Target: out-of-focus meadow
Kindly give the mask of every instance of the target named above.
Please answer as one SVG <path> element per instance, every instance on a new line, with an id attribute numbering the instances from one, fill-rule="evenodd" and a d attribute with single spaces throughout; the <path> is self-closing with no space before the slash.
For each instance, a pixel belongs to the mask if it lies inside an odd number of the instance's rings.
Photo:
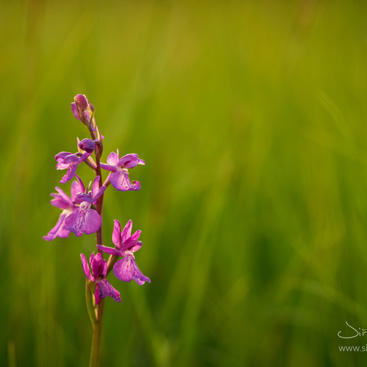
<path id="1" fill-rule="evenodd" d="M 86 93 L 96 110 L 96 120 L 104 136 L 105 160 L 108 153 L 119 148 L 122 154 L 137 152 L 147 163 L 130 171 L 130 178 L 141 181 L 141 191 L 121 193 L 111 187 L 106 193 L 103 219 L 105 244 L 110 246 L 114 218 L 124 223 L 133 218 L 134 230 L 142 229 L 143 248 L 135 255 L 138 266 L 152 280 L 151 284 L 122 283 L 111 275 L 111 283 L 121 292 L 122 304 L 106 299 L 103 331 L 102 366 L 231 366 L 365 366 L 367 353 L 338 351 L 340 345 L 367 345 L 367 335 L 341 340 L 336 334 L 354 335 L 345 323 L 367 330 L 367 106 L 366 102 L 367 10 L 362 1 L 159 1 L 71 2 L 65 1 L 2 1 L 0 9 L 1 176 L 0 359 L 3 366 L 86 366 L 89 361 L 91 329 L 84 298 L 85 279 L 80 260 L 81 251 L 87 256 L 95 249 L 95 235 L 54 240 L 50 243 L 41 239 L 55 224 L 60 211 L 49 204 L 49 195 L 57 185 L 69 192 L 70 185 L 58 183 L 64 172 L 55 170 L 54 155 L 62 150 L 76 152 L 76 137 L 88 137 L 86 128 L 72 116 L 70 104 L 75 93 Z M 86 182 L 93 176 L 86 166 L 77 171 Z"/>

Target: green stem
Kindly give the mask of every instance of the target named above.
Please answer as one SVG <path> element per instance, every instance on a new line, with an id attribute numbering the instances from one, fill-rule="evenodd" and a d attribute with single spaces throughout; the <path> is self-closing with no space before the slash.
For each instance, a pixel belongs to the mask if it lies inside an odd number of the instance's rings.
<path id="1" fill-rule="evenodd" d="M 90 358 L 90 363 L 89 367 L 99 367 L 100 365 L 100 355 L 101 345 L 102 327 L 103 315 L 104 303 L 104 299 L 100 299 L 99 305 L 97 307 L 97 317 L 96 322 L 92 324 L 93 328 L 92 341 L 91 353 Z"/>
<path id="2" fill-rule="evenodd" d="M 97 318 L 96 309 L 94 305 L 93 291 L 93 287 L 94 283 L 87 279 L 86 280 L 86 289 L 85 287 L 86 303 L 88 312 L 92 325 L 97 322 Z"/>
<path id="3" fill-rule="evenodd" d="M 102 326 L 104 306 L 104 299 L 100 299 L 99 304 L 95 306 L 95 299 L 93 295 L 93 285 L 94 283 L 87 280 L 86 289 L 86 300 L 88 312 L 91 320 L 93 330 L 92 339 L 92 344 L 90 358 L 90 367 L 100 367 L 101 338 L 102 334 Z M 95 123 L 94 116 L 93 119 L 93 124 L 96 129 L 98 136 L 98 143 L 96 144 L 95 151 L 96 165 L 95 170 L 96 176 L 100 177 L 99 187 L 102 187 L 102 174 L 100 164 L 100 160 L 103 150 L 103 146 L 99 130 Z M 97 211 L 102 218 L 104 193 L 97 201 Z M 97 245 L 103 245 L 102 230 L 102 225 L 96 234 L 96 239 Z M 96 136 L 93 130 L 89 127 L 92 139 L 95 140 Z"/>

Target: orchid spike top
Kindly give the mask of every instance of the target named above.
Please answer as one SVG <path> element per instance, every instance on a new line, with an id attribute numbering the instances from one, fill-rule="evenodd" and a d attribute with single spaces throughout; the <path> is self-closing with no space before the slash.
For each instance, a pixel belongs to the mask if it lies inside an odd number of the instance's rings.
<path id="1" fill-rule="evenodd" d="M 140 181 L 130 181 L 129 170 L 139 165 L 145 165 L 145 161 L 139 158 L 138 154 L 132 153 L 120 157 L 119 151 L 110 153 L 107 158 L 106 163 L 101 162 L 104 139 L 96 122 L 94 108 L 85 95 L 79 94 L 74 97 L 71 108 L 75 118 L 83 123 L 88 129 L 91 138 L 77 139 L 77 152 L 73 153 L 65 151 L 56 154 L 56 170 L 67 170 L 60 182 L 64 184 L 71 181 L 71 193 L 69 197 L 60 187 L 55 187 L 56 193 L 51 194 L 52 198 L 51 204 L 61 210 L 57 223 L 43 239 L 50 241 L 55 239 L 68 237 L 72 231 L 77 237 L 96 233 L 96 246 L 98 253 L 92 252 L 88 262 L 84 254 L 80 254 L 82 263 L 82 267 L 86 277 L 86 295 L 87 307 L 93 326 L 93 334 L 97 329 L 98 319 L 103 312 L 103 304 L 101 300 L 108 296 L 119 302 L 121 301 L 120 294 L 106 279 L 111 269 L 117 278 L 125 282 L 129 282 L 133 280 L 140 285 L 152 281 L 141 272 L 136 263 L 134 254 L 142 247 L 142 243 L 139 239 L 141 231 L 137 231 L 132 234 L 132 223 L 130 219 L 122 230 L 120 222 L 115 219 L 112 237 L 112 241 L 115 247 L 104 246 L 102 231 L 102 216 L 105 191 L 110 185 L 120 191 L 140 191 Z M 78 166 L 83 162 L 92 170 L 95 177 L 86 188 L 81 178 L 77 174 Z M 103 252 L 110 255 L 107 262 L 103 257 Z M 103 181 L 102 176 L 108 171 L 107 177 Z"/>

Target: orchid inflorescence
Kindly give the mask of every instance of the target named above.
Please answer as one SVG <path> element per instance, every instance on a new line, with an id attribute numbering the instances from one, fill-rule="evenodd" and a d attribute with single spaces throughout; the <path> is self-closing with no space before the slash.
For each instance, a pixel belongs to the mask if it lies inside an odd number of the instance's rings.
<path id="1" fill-rule="evenodd" d="M 103 138 L 95 121 L 94 108 L 85 95 L 78 94 L 71 105 L 74 116 L 88 128 L 91 138 L 77 139 L 77 153 L 61 152 L 54 156 L 57 162 L 56 170 L 67 170 L 60 182 L 64 184 L 74 179 L 71 185 L 71 192 L 69 197 L 59 186 L 55 188 L 57 193 L 52 193 L 51 204 L 62 211 L 54 228 L 43 238 L 49 242 L 57 238 L 68 238 L 71 232 L 78 236 L 97 233 L 97 253 L 92 253 L 88 262 L 85 256 L 81 254 L 82 265 L 88 286 L 90 290 L 94 288 L 93 303 L 94 308 L 98 307 L 100 300 L 108 296 L 121 303 L 120 294 L 107 280 L 108 272 L 113 269 L 114 276 L 125 282 L 129 282 L 134 279 L 140 285 L 150 281 L 149 277 L 144 276 L 136 264 L 134 253 L 142 247 L 142 242 L 138 240 L 141 233 L 140 229 L 131 235 L 132 225 L 131 219 L 122 229 L 119 221 L 115 219 L 112 237 L 114 248 L 105 246 L 102 240 L 102 213 L 104 193 L 110 185 L 120 191 L 136 191 L 140 189 L 140 182 L 130 180 L 128 171 L 138 165 L 145 165 L 144 161 L 135 154 L 128 154 L 120 157 L 118 150 L 109 154 L 105 163 L 100 162 L 103 150 Z M 86 187 L 82 180 L 76 173 L 79 165 L 84 162 L 95 172 L 96 178 Z M 105 181 L 102 180 L 102 170 L 108 171 L 108 175 Z M 110 255 L 108 261 L 104 260 L 102 253 Z M 95 158 L 91 157 L 94 152 Z"/>

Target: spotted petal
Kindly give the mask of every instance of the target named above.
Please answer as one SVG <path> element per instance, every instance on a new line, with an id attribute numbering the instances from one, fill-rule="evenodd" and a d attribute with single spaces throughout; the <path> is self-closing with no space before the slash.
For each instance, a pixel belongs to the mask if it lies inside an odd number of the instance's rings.
<path id="1" fill-rule="evenodd" d="M 90 204 L 84 201 L 77 210 L 73 213 L 68 216 L 65 222 L 67 229 L 72 232 L 79 237 L 84 233 L 86 234 L 90 234 L 94 233 L 98 231 L 102 224 L 102 220 L 100 216 L 96 210 L 90 208 Z"/>

